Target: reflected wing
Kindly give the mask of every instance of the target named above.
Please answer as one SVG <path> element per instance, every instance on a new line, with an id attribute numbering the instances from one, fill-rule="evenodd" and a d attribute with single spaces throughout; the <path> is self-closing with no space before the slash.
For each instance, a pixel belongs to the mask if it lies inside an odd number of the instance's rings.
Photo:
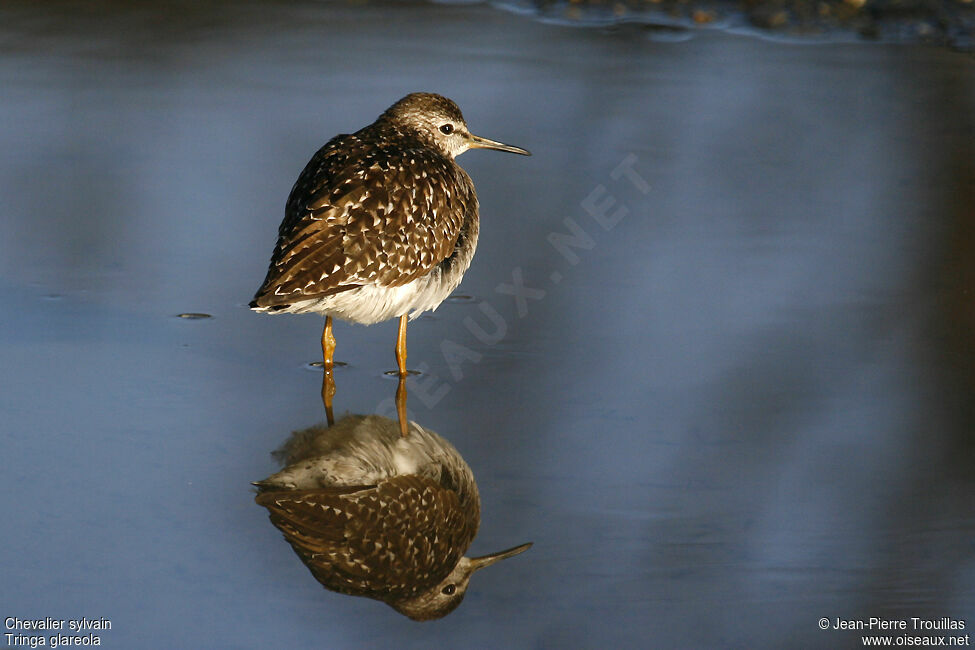
<path id="1" fill-rule="evenodd" d="M 384 482 L 377 487 L 267 492 L 258 495 L 257 502 L 269 510 L 272 523 L 281 530 L 300 558 L 323 585 L 332 590 L 384 600 L 393 600 L 418 593 L 435 585 L 454 567 L 470 544 L 476 532 L 476 521 L 472 524 L 470 514 L 463 511 L 456 493 L 427 478 L 416 476 L 400 476 Z"/>
<path id="2" fill-rule="evenodd" d="M 267 276 L 255 299 L 256 306 L 269 307 L 332 294 L 367 284 L 400 286 L 429 272 L 452 253 L 466 215 L 478 208 L 473 186 L 465 172 L 445 158 L 426 148 L 397 141 L 383 145 L 365 141 L 358 134 L 338 136 L 327 144 L 310 160 L 291 192 Z"/>

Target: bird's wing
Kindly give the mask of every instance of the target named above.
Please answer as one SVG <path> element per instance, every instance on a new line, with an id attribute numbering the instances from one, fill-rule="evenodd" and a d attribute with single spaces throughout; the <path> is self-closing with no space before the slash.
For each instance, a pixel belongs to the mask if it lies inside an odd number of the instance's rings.
<path id="1" fill-rule="evenodd" d="M 295 551 L 319 582 L 330 589 L 384 600 L 417 593 L 436 585 L 455 566 L 473 539 L 477 523 L 472 524 L 470 514 L 464 511 L 457 494 L 429 478 L 411 475 L 392 478 L 373 488 L 326 489 L 267 492 L 258 495 L 257 502 L 268 509 L 272 523 L 281 530 Z"/>
<path id="2" fill-rule="evenodd" d="M 300 545 L 305 551 L 314 552 L 329 543 L 341 542 L 346 534 L 345 527 L 352 513 L 345 510 L 345 495 L 375 490 L 375 486 L 353 486 L 302 490 L 277 490 L 271 489 L 262 491 L 254 498 L 258 504 L 268 509 L 272 523 L 283 532 L 290 543 Z"/>
<path id="3" fill-rule="evenodd" d="M 257 306 L 285 305 L 300 300 L 326 296 L 367 284 L 399 286 L 426 274 L 453 253 L 464 220 L 478 206 L 472 183 L 463 170 L 428 148 L 399 141 L 388 146 L 365 142 L 356 135 L 343 135 L 331 140 L 313 157 L 292 189 L 267 276 L 255 299 Z"/>

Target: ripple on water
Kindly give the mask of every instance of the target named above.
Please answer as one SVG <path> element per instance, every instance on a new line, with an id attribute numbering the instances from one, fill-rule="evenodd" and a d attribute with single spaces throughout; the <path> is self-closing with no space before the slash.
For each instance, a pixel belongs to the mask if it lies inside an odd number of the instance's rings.
<path id="1" fill-rule="evenodd" d="M 324 362 L 320 360 L 314 361 L 308 363 L 303 366 L 306 370 L 322 371 L 324 367 Z M 333 368 L 341 368 L 348 367 L 348 363 L 339 361 L 333 361 Z"/>
<path id="2" fill-rule="evenodd" d="M 383 376 L 390 377 L 399 378 L 399 371 L 397 370 L 384 371 Z M 409 376 L 419 376 L 423 374 L 420 370 L 407 370 L 406 374 Z"/>

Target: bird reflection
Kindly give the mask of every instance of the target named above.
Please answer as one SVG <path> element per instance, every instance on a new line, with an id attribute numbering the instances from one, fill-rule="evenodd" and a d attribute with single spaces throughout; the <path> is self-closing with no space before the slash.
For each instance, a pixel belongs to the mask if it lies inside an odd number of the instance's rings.
<path id="1" fill-rule="evenodd" d="M 473 572 L 529 549 L 530 543 L 486 556 L 471 558 L 463 556 L 477 533 L 480 520 L 479 493 L 470 468 L 449 441 L 413 422 L 408 422 L 408 434 L 404 437 L 397 422 L 377 415 L 349 415 L 329 427 L 317 426 L 294 433 L 274 455 L 286 467 L 257 484 L 257 503 L 269 510 L 271 522 L 280 529 L 298 556 L 319 582 L 332 591 L 379 600 L 414 620 L 430 620 L 445 616 L 461 604 Z"/>

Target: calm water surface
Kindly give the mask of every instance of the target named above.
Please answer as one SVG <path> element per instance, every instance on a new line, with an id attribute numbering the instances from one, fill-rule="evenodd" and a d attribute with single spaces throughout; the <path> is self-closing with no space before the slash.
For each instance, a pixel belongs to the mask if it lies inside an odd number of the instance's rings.
<path id="1" fill-rule="evenodd" d="M 484 6 L 304 3 L 212 5 L 189 13 L 95 5 L 78 12 L 15 2 L 0 9 L 0 276 L 5 306 L 0 324 L 3 617 L 109 618 L 104 647 L 417 647 L 855 647 L 857 633 L 818 630 L 820 617 L 955 618 L 975 626 L 975 345 L 975 59 L 938 49 L 879 45 L 789 46 L 708 31 L 681 42 L 659 42 L 636 26 L 607 31 L 545 24 Z M 313 580 L 253 501 L 250 483 L 278 469 L 270 454 L 291 432 L 320 422 L 319 317 L 262 317 L 244 307 L 262 280 L 289 187 L 311 154 L 331 135 L 361 128 L 402 94 L 432 90 L 456 99 L 475 133 L 532 149 L 532 159 L 478 151 L 461 157 L 481 196 L 482 240 L 461 294 L 410 328 L 411 417 L 453 442 L 473 469 L 481 489 L 483 518 L 473 555 L 534 541 L 532 550 L 477 575 L 462 607 L 443 621 L 417 625 L 377 602 L 327 593 Z M 395 323 L 366 327 L 338 324 L 337 411 L 390 413 Z"/>

